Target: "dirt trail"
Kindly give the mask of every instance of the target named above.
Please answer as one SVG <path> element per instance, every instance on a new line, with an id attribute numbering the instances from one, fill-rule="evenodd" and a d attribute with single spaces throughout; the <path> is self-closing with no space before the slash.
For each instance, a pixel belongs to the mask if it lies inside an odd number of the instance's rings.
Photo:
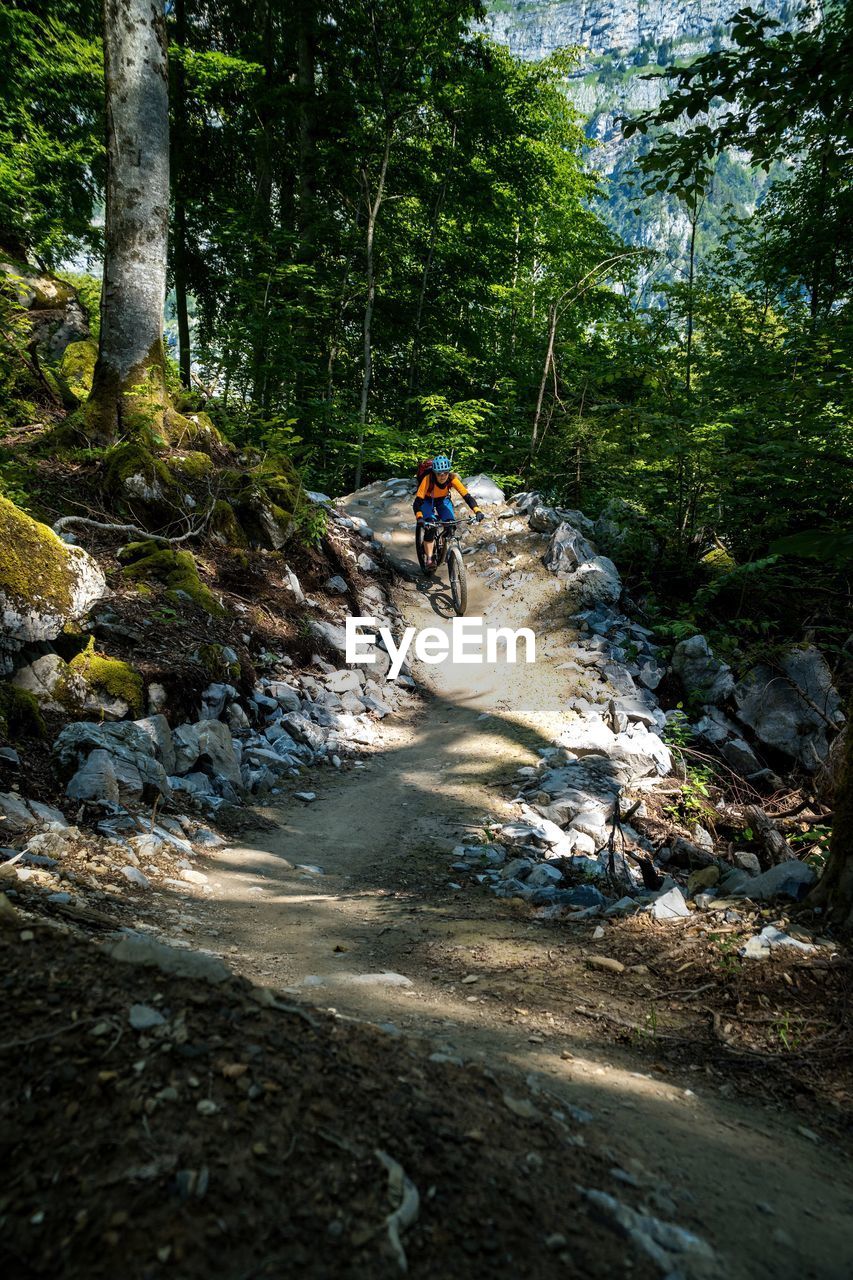
<path id="1" fill-rule="evenodd" d="M 662 1216 L 706 1237 L 723 1259 L 721 1277 L 848 1277 L 853 1269 L 853 1195 L 847 1163 L 830 1143 L 803 1136 L 798 1125 L 817 1125 L 813 1116 L 786 1115 L 732 1095 L 732 1085 L 695 1068 L 658 1067 L 652 1054 L 612 1043 L 577 1007 L 610 998 L 612 975 L 591 973 L 583 963 L 583 952 L 606 950 L 606 940 L 591 946 L 592 923 L 558 931 L 536 924 L 511 904 L 470 888 L 459 892 L 450 882 L 448 853 L 465 835 L 480 832 L 485 815 L 516 815 L 503 797 L 519 765 L 536 763 L 536 748 L 550 745 L 565 715 L 565 700 L 578 692 L 577 676 L 555 669 L 569 634 L 560 618 L 561 596 L 531 555 L 543 547 L 520 521 L 490 522 L 466 536 L 481 547 L 469 562 L 470 612 L 505 626 L 533 625 L 542 638 L 535 665 L 421 667 L 416 673 L 431 691 L 415 708 L 383 722 L 382 750 L 350 772 L 317 771 L 310 783 L 318 798 L 307 806 L 294 799 L 271 811 L 279 829 L 220 852 L 210 866 L 214 893 L 204 909 L 209 942 L 251 979 L 294 991 L 325 1009 L 426 1036 L 434 1050 L 540 1076 L 571 1105 L 592 1112 L 587 1138 L 656 1195 Z M 408 502 L 383 499 L 377 485 L 351 510 L 368 520 L 404 573 L 412 567 L 411 516 Z M 444 573 L 438 585 L 402 580 L 396 599 L 409 625 L 449 627 L 450 602 Z M 517 556 L 520 572 L 532 574 L 507 596 L 490 590 L 482 578 L 494 556 L 488 549 L 496 528 L 510 531 L 503 558 Z"/>

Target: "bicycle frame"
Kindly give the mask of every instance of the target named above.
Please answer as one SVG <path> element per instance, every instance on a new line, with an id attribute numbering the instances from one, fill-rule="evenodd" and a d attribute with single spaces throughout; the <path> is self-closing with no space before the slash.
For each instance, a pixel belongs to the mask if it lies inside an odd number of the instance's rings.
<path id="1" fill-rule="evenodd" d="M 436 568 L 443 563 L 450 542 L 461 543 L 457 520 L 449 521 L 430 520 L 423 523 L 424 532 L 428 529 L 435 531 L 435 556 Z"/>

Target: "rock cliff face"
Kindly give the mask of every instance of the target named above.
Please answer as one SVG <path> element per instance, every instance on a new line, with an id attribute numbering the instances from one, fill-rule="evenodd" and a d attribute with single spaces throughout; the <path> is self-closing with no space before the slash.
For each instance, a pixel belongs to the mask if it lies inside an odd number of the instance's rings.
<path id="1" fill-rule="evenodd" d="M 664 258 L 654 277 L 672 278 L 680 273 L 688 230 L 688 221 L 675 202 L 664 196 L 639 200 L 635 159 L 640 141 L 623 139 L 620 118 L 653 109 L 665 95 L 667 81 L 650 79 L 655 71 L 674 62 L 686 63 L 707 52 L 728 46 L 728 22 L 746 0 L 598 0 L 492 0 L 482 30 L 524 60 L 540 60 L 562 47 L 578 47 L 580 62 L 569 89 L 593 146 L 591 162 L 611 179 L 605 216 L 628 241 L 660 249 Z M 738 157 L 726 157 L 719 167 L 699 240 L 701 259 L 704 233 L 712 232 L 717 212 L 730 202 L 743 214 L 759 199 L 766 179 L 750 170 Z M 791 0 L 761 0 L 752 6 L 763 10 L 786 26 L 792 26 L 799 6 Z M 639 218 L 632 210 L 641 205 Z"/>
<path id="2" fill-rule="evenodd" d="M 558 48 L 570 45 L 582 46 L 589 56 L 630 54 L 644 47 L 657 49 L 667 42 L 678 47 L 679 56 L 695 56 L 712 48 L 715 41 L 724 41 L 728 21 L 740 6 L 736 0 L 633 0 L 632 4 L 617 0 L 556 0 L 552 4 L 538 0 L 495 0 L 490 6 L 485 26 L 495 40 L 508 45 L 516 55 L 527 60 L 539 60 Z M 787 0 L 765 0 L 764 4 L 754 5 L 787 24 L 798 7 Z"/>

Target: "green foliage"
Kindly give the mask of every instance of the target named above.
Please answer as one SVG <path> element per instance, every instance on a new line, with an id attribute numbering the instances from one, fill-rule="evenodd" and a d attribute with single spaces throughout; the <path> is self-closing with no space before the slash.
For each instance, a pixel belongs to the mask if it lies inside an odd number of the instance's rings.
<path id="1" fill-rule="evenodd" d="M 0 449 L 0 496 L 4 497 L 29 514 L 38 488 L 38 483 L 31 467 L 7 450 Z"/>
<path id="2" fill-rule="evenodd" d="M 51 266 L 80 246 L 98 246 L 99 236 L 92 223 L 92 213 L 103 187 L 103 154 L 102 54 L 99 35 L 100 7 L 85 0 L 63 0 L 58 4 L 35 0 L 25 6 L 6 0 L 0 4 L 0 45 L 4 52 L 4 72 L 0 86 L 0 243 L 21 253 L 29 251 Z"/>
<path id="3" fill-rule="evenodd" d="M 740 973 L 743 963 L 741 958 L 737 954 L 739 943 L 736 938 L 718 933 L 709 932 L 708 939 L 715 947 L 716 961 L 719 967 L 726 976 L 735 977 Z"/>
<path id="4" fill-rule="evenodd" d="M 304 546 L 318 546 L 325 536 L 328 525 L 328 515 L 324 507 L 306 501 L 296 511 L 293 521 L 293 533 Z"/>
<path id="5" fill-rule="evenodd" d="M 839 659 L 846 653 L 853 516 L 853 254 L 849 112 L 851 5 L 848 1 L 784 30 L 760 13 L 743 10 L 732 23 L 736 44 L 689 63 L 684 45 L 646 43 L 632 63 L 610 50 L 591 67 L 599 102 L 624 100 L 625 85 L 658 63 L 672 91 L 657 111 L 626 125 L 636 144 L 606 180 L 592 171 L 596 156 L 566 92 L 579 64 L 571 49 L 529 65 L 474 32 L 475 0 L 381 0 L 279 11 L 215 3 L 169 6 L 173 193 L 170 329 L 186 318 L 200 387 L 183 388 L 171 363 L 168 388 L 180 412 L 165 414 L 135 394 L 129 424 L 145 441 L 123 440 L 105 461 L 109 495 L 134 511 L 133 487 L 165 495 L 157 519 L 174 519 L 175 475 L 211 505 L 210 534 L 233 545 L 323 538 L 325 514 L 303 499 L 302 486 L 340 493 L 362 465 L 364 480 L 411 472 L 417 459 L 445 448 L 461 473 L 485 470 L 510 487 L 537 487 L 551 501 L 602 516 L 596 536 L 662 633 L 674 642 L 701 630 L 733 661 L 806 630 Z M 12 52 L 0 104 L 0 229 L 19 268 L 25 250 L 50 263 L 97 239 L 91 217 L 101 195 L 103 162 L 98 12 L 88 0 L 22 5 L 0 2 L 0 31 Z M 49 395 L 31 350 L 29 321 L 10 290 L 0 291 L 0 426 L 25 425 Z M 622 243 L 613 231 L 634 208 L 640 224 L 662 208 L 673 226 L 668 261 Z M 0 488 L 23 503 L 31 478 L 12 458 L 0 460 Z M 97 280 L 68 275 L 97 323 Z M 186 455 L 171 469 L 159 451 L 167 439 Z M 226 464 L 210 482 L 197 451 Z M 65 365 L 86 353 L 70 348 Z"/>
<path id="6" fill-rule="evenodd" d="M 77 298 L 86 313 L 91 338 L 97 343 L 100 333 L 100 317 L 101 283 L 100 278 L 89 274 L 63 270 L 58 273 L 57 278 L 68 283 L 74 291 Z"/>
<path id="7" fill-rule="evenodd" d="M 83 403 L 87 398 L 91 390 L 97 354 L 97 343 L 91 339 L 69 343 L 62 356 L 59 367 L 59 372 L 68 389 L 78 402 Z"/>

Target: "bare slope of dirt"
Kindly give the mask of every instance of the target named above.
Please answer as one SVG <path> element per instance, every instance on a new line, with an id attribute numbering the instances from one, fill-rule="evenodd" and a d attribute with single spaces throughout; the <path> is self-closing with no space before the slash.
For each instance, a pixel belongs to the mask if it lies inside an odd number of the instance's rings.
<path id="1" fill-rule="evenodd" d="M 289 803 L 274 813 L 281 830 L 216 855 L 213 898 L 206 907 L 207 935 L 244 974 L 355 1017 L 427 1035 L 442 1052 L 534 1074 L 565 1101 L 592 1111 L 591 1139 L 621 1167 L 633 1161 L 634 1180 L 665 1199 L 666 1216 L 710 1240 L 722 1260 L 718 1274 L 733 1277 L 846 1277 L 853 1265 L 850 1225 L 853 1197 L 848 1168 L 833 1142 L 840 1111 L 789 1110 L 793 1090 L 772 1087 L 739 1101 L 743 1080 L 762 1076 L 761 1058 L 733 1067 L 724 1055 L 701 1052 L 656 996 L 669 985 L 677 997 L 688 983 L 665 958 L 681 937 L 620 941 L 616 925 L 593 945 L 590 928 L 542 928 L 508 904 L 449 883 L 448 854 L 461 837 L 481 830 L 484 817 L 514 813 L 502 796 L 517 767 L 535 762 L 537 748 L 548 746 L 564 718 L 567 700 L 578 693 L 578 677 L 556 669 L 568 632 L 561 628 L 541 647 L 535 666 L 459 667 L 449 663 L 417 672 L 431 689 L 417 711 L 385 728 L 384 749 L 361 770 L 316 778 L 314 804 Z M 535 560 L 543 545 L 519 521 L 501 555 L 518 557 L 519 579 L 509 595 L 490 591 L 481 575 L 472 576 L 469 611 L 508 626 L 534 625 L 540 635 L 562 627 L 562 599 Z M 377 486 L 356 498 L 353 512 L 369 520 L 404 572 L 413 568 L 409 504 L 386 500 Z M 410 625 L 449 627 L 450 604 L 445 582 L 424 586 L 414 578 L 400 588 L 398 603 Z M 619 975 L 589 968 L 587 957 L 620 949 L 628 967 Z M 483 546 L 469 563 L 487 573 L 495 524 L 468 535 Z M 625 1043 L 613 1043 L 620 1021 L 632 1028 Z M 652 952 L 664 958 L 648 991 Z"/>
<path id="2" fill-rule="evenodd" d="M 5 1084 L 0 1106 L 4 1176 L 0 1197 L 0 1265 L 8 1280 L 191 1277 L 399 1277 L 407 1254 L 412 1275 L 443 1280 L 446 1276 L 609 1277 L 623 1272 L 623 1243 L 607 1225 L 589 1219 L 581 1189 L 609 1185 L 608 1160 L 584 1147 L 579 1120 L 559 1112 L 558 1100 L 479 1070 L 427 1059 L 422 1048 L 372 1028 L 347 1026 L 327 1016 L 258 1004 L 259 992 L 237 978 L 215 987 L 105 960 L 93 943 L 72 940 L 43 924 L 14 936 L 7 926 L 0 940 L 4 1003 L 26 1021 L 27 1036 L 4 1035 L 0 1055 Z M 410 1179 L 405 1205 L 418 1207 L 400 1221 L 396 1248 L 387 1227 L 400 1202 L 393 1174 Z M 657 1269 L 639 1254 L 631 1259 L 631 1275 L 651 1278 Z M 33 985 L 28 974 L 34 951 L 45 968 L 44 983 Z M 637 1203 L 640 1193 L 625 1185 L 619 1199 Z"/>

